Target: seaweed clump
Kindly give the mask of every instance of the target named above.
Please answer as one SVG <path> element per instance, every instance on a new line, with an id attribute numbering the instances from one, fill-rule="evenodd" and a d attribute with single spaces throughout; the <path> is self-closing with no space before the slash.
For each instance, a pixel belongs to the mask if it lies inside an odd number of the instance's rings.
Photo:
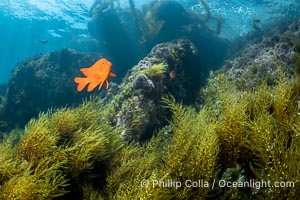
<path id="1" fill-rule="evenodd" d="M 161 75 L 166 72 L 167 66 L 166 64 L 162 63 L 154 65 L 149 68 L 142 70 L 140 73 L 144 74 L 149 77 L 152 78 L 154 78 Z"/>
<path id="2" fill-rule="evenodd" d="M 117 151 L 122 145 L 121 141 L 112 128 L 107 122 L 99 120 L 98 114 L 101 113 L 101 106 L 97 106 L 96 101 L 89 101 L 74 109 L 68 108 L 64 108 L 57 110 L 48 111 L 47 113 L 41 113 L 37 119 L 32 119 L 27 125 L 24 131 L 14 131 L 0 143 L 0 199 L 51 199 L 62 196 L 68 195 L 72 196 L 80 191 L 81 183 L 91 183 L 96 180 L 98 185 L 104 184 L 103 177 L 105 173 L 106 166 L 105 161 Z M 85 176 L 88 174 L 97 174 L 97 176 Z"/>

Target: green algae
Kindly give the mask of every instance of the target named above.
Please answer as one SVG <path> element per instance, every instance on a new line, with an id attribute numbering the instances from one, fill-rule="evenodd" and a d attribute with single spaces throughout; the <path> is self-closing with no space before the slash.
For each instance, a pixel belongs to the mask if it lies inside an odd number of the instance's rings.
<path id="1" fill-rule="evenodd" d="M 140 73 L 145 75 L 151 78 L 156 78 L 154 77 L 160 76 L 164 73 L 165 73 L 168 66 L 169 65 L 162 63 L 158 63 L 160 64 L 153 65 L 148 68 L 141 71 L 140 72 Z"/>

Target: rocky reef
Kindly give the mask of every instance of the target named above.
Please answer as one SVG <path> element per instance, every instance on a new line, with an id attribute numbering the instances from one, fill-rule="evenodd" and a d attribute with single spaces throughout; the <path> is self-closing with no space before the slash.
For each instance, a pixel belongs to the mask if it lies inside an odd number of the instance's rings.
<path id="1" fill-rule="evenodd" d="M 7 91 L 7 84 L 1 84 L 0 87 L 0 113 L 2 113 L 4 108 L 4 106 L 6 103 L 6 98 L 5 98 Z M 4 124 L 6 124 L 5 122 Z"/>
<path id="2" fill-rule="evenodd" d="M 166 110 L 161 105 L 161 99 L 163 95 L 170 94 L 174 96 L 179 101 L 186 103 L 190 101 L 194 98 L 198 87 L 193 87 L 192 83 L 196 81 L 189 77 L 189 68 L 194 67 L 193 62 L 197 56 L 197 50 L 191 42 L 185 39 L 181 39 L 166 43 L 159 44 L 154 47 L 148 56 L 142 60 L 128 72 L 120 86 L 112 87 L 108 90 L 107 96 L 103 101 L 110 103 L 106 106 L 111 107 L 114 112 L 111 112 L 111 122 L 115 125 L 123 128 L 122 136 L 128 140 L 144 141 L 152 136 L 153 131 L 162 127 L 166 124 L 167 114 Z M 170 73 L 177 74 L 171 77 Z M 198 79 L 202 76 L 199 74 Z"/>
<path id="3" fill-rule="evenodd" d="M 278 71 L 277 69 L 279 65 L 287 74 L 295 74 L 295 65 L 297 65 L 297 56 L 299 53 L 299 48 L 297 51 L 297 46 L 299 46 L 300 30 L 300 20 L 290 23 L 286 23 L 272 29 L 273 35 L 267 32 L 247 42 L 247 43 L 239 52 L 235 59 L 226 61 L 223 70 L 226 73 L 230 80 L 236 82 L 240 87 L 255 88 L 260 84 L 263 79 L 271 85 L 275 83 L 274 81 Z"/>
<path id="4" fill-rule="evenodd" d="M 5 96 L 7 89 L 7 84 L 0 84 L 0 96 Z"/>
<path id="5" fill-rule="evenodd" d="M 6 122 L 6 126 L 2 127 L 2 131 L 9 130 L 15 127 L 22 127 L 33 117 L 37 117 L 41 111 L 46 111 L 52 107 L 56 107 L 77 105 L 82 102 L 82 99 L 87 93 L 78 93 L 76 90 L 76 85 L 73 81 L 73 77 L 80 75 L 80 68 L 92 65 L 99 57 L 95 55 L 81 53 L 68 49 L 62 49 L 64 50 L 30 58 L 18 64 L 12 73 L 7 88 L 7 92 L 2 101 L 2 108 L 0 114 L 0 120 Z"/>

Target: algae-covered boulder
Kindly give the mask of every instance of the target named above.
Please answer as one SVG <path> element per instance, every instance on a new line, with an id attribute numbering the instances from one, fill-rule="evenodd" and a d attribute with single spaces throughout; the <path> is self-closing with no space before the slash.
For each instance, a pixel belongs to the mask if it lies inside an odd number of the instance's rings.
<path id="1" fill-rule="evenodd" d="M 73 81 L 73 77 L 80 75 L 79 69 L 83 67 L 88 67 L 99 58 L 95 55 L 92 55 L 81 53 L 68 49 L 63 49 L 63 50 L 30 58 L 18 64 L 12 73 L 9 81 L 8 90 L 6 96 L 6 101 L 2 113 L 0 113 L 0 119 L 8 123 L 7 129 L 12 128 L 15 126 L 24 126 L 32 117 L 37 116 L 39 112 L 44 111 L 50 108 L 71 105 L 75 105 L 81 102 L 82 97 L 86 96 L 85 92 L 79 94 L 76 90 L 76 85 Z"/>
<path id="2" fill-rule="evenodd" d="M 197 48 L 188 40 L 184 39 L 180 39 L 169 42 L 156 45 L 147 56 L 129 71 L 124 79 L 122 84 L 116 87 L 110 87 L 104 102 L 109 102 L 107 106 L 112 108 L 109 114 L 111 119 L 112 124 L 122 127 L 124 131 L 120 134 L 127 140 L 132 140 L 143 141 L 151 137 L 154 131 L 164 126 L 170 112 L 162 106 L 161 101 L 162 96 L 170 94 L 174 96 L 179 101 L 186 103 L 193 99 L 197 86 L 193 86 L 194 80 L 189 76 L 191 68 L 196 67 L 197 63 L 192 62 L 197 58 Z"/>

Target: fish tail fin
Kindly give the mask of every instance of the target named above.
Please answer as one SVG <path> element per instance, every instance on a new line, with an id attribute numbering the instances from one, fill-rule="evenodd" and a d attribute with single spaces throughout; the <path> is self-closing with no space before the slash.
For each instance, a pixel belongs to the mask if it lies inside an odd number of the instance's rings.
<path id="1" fill-rule="evenodd" d="M 74 82 L 78 84 L 77 87 L 77 91 L 79 91 L 79 92 L 83 90 L 85 86 L 89 83 L 86 78 L 79 77 L 75 77 L 74 80 Z"/>

